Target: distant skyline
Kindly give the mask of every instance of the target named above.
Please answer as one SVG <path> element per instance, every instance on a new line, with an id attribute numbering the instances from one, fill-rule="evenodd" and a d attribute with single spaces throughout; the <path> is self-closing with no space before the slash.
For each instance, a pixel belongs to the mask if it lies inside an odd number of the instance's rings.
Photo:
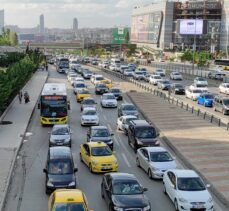
<path id="1" fill-rule="evenodd" d="M 130 26 L 131 21 L 131 17 L 132 11 L 135 6 L 139 6 L 147 4 L 153 2 L 153 0 L 0 0 L 0 10 L 3 9 L 5 10 L 5 25 L 17 25 L 20 27 L 30 28 L 39 25 L 39 17 L 42 13 L 44 15 L 45 27 L 50 28 L 72 28 L 73 17 L 77 17 L 79 25 L 79 28 L 88 27 L 92 28 L 97 27 L 110 27 L 122 25 L 123 26 Z"/>

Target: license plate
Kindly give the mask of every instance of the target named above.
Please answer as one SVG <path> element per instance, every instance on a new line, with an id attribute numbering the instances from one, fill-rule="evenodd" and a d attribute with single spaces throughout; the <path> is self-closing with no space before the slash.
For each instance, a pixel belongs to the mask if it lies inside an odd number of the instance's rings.
<path id="1" fill-rule="evenodd" d="M 193 205 L 193 208 L 198 209 L 204 208 L 204 206 L 202 205 Z"/>
<path id="2" fill-rule="evenodd" d="M 103 170 L 107 170 L 112 168 L 111 167 L 102 167 Z"/>

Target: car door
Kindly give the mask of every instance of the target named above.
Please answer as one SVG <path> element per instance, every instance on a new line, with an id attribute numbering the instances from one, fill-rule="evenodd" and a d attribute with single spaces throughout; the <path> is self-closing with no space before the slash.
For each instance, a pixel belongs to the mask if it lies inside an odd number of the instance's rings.
<path id="1" fill-rule="evenodd" d="M 90 142 L 91 136 L 91 131 L 92 133 L 91 128 L 89 128 L 87 132 L 87 142 Z"/>
<path id="2" fill-rule="evenodd" d="M 141 162 L 140 160 L 142 168 L 147 172 L 149 167 L 149 158 L 148 151 L 146 149 L 142 149 L 140 150 L 141 154 Z"/>
<path id="3" fill-rule="evenodd" d="M 108 175 L 107 174 L 104 178 L 104 182 L 103 184 L 104 188 L 103 191 L 105 200 L 108 205 L 110 204 L 111 200 L 111 195 L 112 191 L 111 187 L 112 187 L 111 185 L 112 181 L 110 176 Z"/>
<path id="4" fill-rule="evenodd" d="M 54 194 L 51 194 L 51 195 L 48 202 L 48 211 L 52 211 L 53 210 L 54 202 Z"/>
<path id="5" fill-rule="evenodd" d="M 167 173 L 167 178 L 166 182 L 167 182 L 166 186 L 166 190 L 168 194 L 172 201 L 174 201 L 174 194 L 175 182 L 175 178 L 176 180 L 174 173 L 170 171 Z"/>
<path id="6" fill-rule="evenodd" d="M 81 155 L 83 160 L 86 165 L 88 165 L 88 163 L 89 157 L 88 159 L 89 155 L 89 146 L 87 144 L 83 144 L 82 146 Z"/>
<path id="7" fill-rule="evenodd" d="M 122 129 L 122 125 L 123 117 L 119 117 L 117 121 L 117 125 L 118 129 Z"/>
<path id="8" fill-rule="evenodd" d="M 134 126 L 132 125 L 130 125 L 129 128 L 128 136 L 130 144 L 133 144 L 134 146 Z"/>

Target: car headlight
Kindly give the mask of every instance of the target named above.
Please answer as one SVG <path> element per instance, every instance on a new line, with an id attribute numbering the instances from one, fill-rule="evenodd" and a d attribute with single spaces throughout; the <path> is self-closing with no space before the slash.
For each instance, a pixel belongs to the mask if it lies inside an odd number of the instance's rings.
<path id="1" fill-rule="evenodd" d="M 188 201 L 187 200 L 183 198 L 179 198 L 178 200 L 182 203 L 187 203 Z"/>
<path id="2" fill-rule="evenodd" d="M 69 184 L 68 186 L 75 186 L 75 181 L 74 181 L 70 183 Z"/>
<path id="3" fill-rule="evenodd" d="M 123 211 L 125 209 L 118 207 L 115 206 L 114 209 L 116 211 Z"/>
<path id="4" fill-rule="evenodd" d="M 55 140 L 52 138 L 50 138 L 50 142 L 53 143 L 55 143 Z"/>
<path id="5" fill-rule="evenodd" d="M 52 187 L 54 187 L 53 183 L 49 180 L 47 183 L 47 186 Z"/>
<path id="6" fill-rule="evenodd" d="M 213 201 L 212 197 L 210 197 L 207 202 L 208 203 L 212 203 Z"/>
<path id="7" fill-rule="evenodd" d="M 66 143 L 70 142 L 70 138 L 68 138 L 63 141 Z"/>
<path id="8" fill-rule="evenodd" d="M 137 141 L 137 144 L 142 145 L 144 144 L 140 141 Z"/>
<path id="9" fill-rule="evenodd" d="M 93 160 L 92 163 L 93 165 L 97 165 L 98 163 L 98 162 Z"/>
<path id="10" fill-rule="evenodd" d="M 144 207 L 143 211 L 149 211 L 150 209 L 150 205 L 146 206 L 148 207 Z"/>

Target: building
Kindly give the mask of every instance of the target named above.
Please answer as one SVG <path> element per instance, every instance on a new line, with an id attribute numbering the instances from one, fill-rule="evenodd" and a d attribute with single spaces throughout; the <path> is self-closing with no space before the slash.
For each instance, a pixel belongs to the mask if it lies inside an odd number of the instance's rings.
<path id="1" fill-rule="evenodd" d="M 73 20 L 73 32 L 77 32 L 78 28 L 78 20 L 79 19 L 75 18 Z"/>
<path id="2" fill-rule="evenodd" d="M 42 13 L 40 16 L 40 22 L 39 29 L 39 33 L 44 34 L 45 32 L 44 20 L 44 16 Z"/>
<path id="3" fill-rule="evenodd" d="M 0 35 L 2 32 L 2 30 L 4 26 L 4 10 L 0 10 Z"/>
<path id="4" fill-rule="evenodd" d="M 131 42 L 135 43 L 139 46 L 144 46 L 159 50 L 175 50 L 179 51 L 187 49 L 208 50 L 212 52 L 220 49 L 222 7 L 222 3 L 218 0 L 189 0 L 191 1 L 183 0 L 156 1 L 155 1 L 155 2 L 149 5 L 134 8 L 132 16 L 131 31 Z"/>

